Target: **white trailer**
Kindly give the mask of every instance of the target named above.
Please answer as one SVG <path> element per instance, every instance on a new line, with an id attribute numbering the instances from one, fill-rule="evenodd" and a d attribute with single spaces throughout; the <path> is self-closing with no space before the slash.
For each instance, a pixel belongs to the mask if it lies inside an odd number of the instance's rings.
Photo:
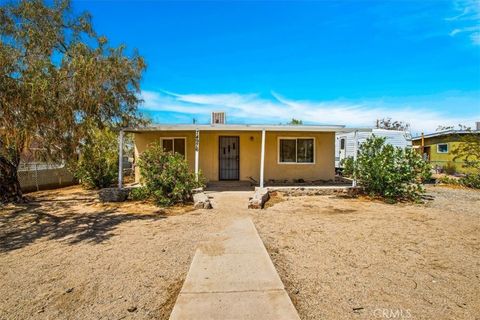
<path id="1" fill-rule="evenodd" d="M 386 143 L 390 144 L 396 147 L 405 148 L 411 148 L 412 145 L 410 132 L 403 131 L 380 129 L 373 129 L 370 131 L 356 131 L 358 147 L 369 138 L 372 134 L 378 137 L 386 137 Z M 342 133 L 336 134 L 335 149 L 335 168 L 341 168 L 340 162 L 346 158 L 354 156 L 354 146 L 355 132 L 351 132 L 347 133 Z"/>

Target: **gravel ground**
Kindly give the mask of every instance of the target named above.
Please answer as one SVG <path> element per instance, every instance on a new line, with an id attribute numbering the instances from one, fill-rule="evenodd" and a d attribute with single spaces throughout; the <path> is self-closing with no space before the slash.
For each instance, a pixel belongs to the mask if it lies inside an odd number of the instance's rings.
<path id="1" fill-rule="evenodd" d="M 275 204 L 267 209 L 254 214 L 254 221 L 278 271 L 302 319 L 480 319 L 480 192 L 476 191 L 429 186 L 428 191 L 435 199 L 423 205 L 389 204 L 362 199 L 347 199 L 331 196 L 274 198 Z"/>
<path id="2" fill-rule="evenodd" d="M 180 207 L 164 211 L 148 204 L 136 203 L 108 204 L 99 203 L 94 192 L 83 191 L 78 186 L 56 190 L 29 194 L 35 200 L 27 205 L 10 206 L 0 210 L 0 301 L 0 319 L 168 319 L 170 313 L 182 284 L 199 241 L 222 226 L 229 214 L 219 217 L 218 210 L 194 210 L 190 207 Z"/>
<path id="3" fill-rule="evenodd" d="M 188 206 L 164 210 L 142 203 L 103 204 L 98 202 L 94 192 L 83 191 L 78 186 L 30 194 L 33 200 L 27 205 L 8 206 L 0 210 L 0 319 L 167 319 L 187 272 L 196 247 L 212 233 L 217 232 L 234 216 L 251 215 L 302 319 L 388 319 L 379 312 L 397 312 L 389 315 L 391 319 L 480 319 L 480 221 L 479 217 L 480 193 L 466 190 L 431 187 L 430 192 L 436 199 L 424 205 L 392 205 L 360 199 L 349 199 L 330 196 L 274 198 L 266 210 L 246 210 L 249 192 L 212 192 L 214 210 L 193 210 Z"/>

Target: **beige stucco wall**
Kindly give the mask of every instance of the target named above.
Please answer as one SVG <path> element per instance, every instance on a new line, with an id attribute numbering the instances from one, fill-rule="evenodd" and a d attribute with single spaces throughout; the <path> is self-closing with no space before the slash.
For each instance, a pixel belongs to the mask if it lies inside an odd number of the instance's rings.
<path id="1" fill-rule="evenodd" d="M 265 180 L 274 179 L 278 180 L 283 179 L 325 180 L 334 179 L 334 167 L 335 135 L 332 131 L 327 133 L 297 132 L 273 132 L 267 131 L 266 135 L 265 158 Z M 218 152 L 219 136 L 240 136 L 240 180 L 249 180 L 249 176 L 259 182 L 261 139 L 261 132 L 255 131 L 220 131 L 216 132 L 210 131 L 200 131 L 199 166 L 205 178 L 209 181 L 217 181 L 219 175 Z M 313 137 L 315 141 L 315 164 L 278 164 L 278 141 L 279 137 Z M 135 154 L 136 160 L 152 141 L 159 141 L 161 137 L 186 137 L 186 157 L 192 172 L 194 168 L 194 145 L 195 133 L 191 131 L 173 131 L 167 132 L 160 131 L 156 132 L 149 132 L 135 133 Z M 136 181 L 139 181 L 140 174 L 136 167 Z"/>
<path id="2" fill-rule="evenodd" d="M 161 137 L 186 137 L 186 159 L 189 164 L 190 168 L 194 169 L 194 150 L 195 132 L 191 131 L 160 131 L 158 132 L 143 132 L 134 134 L 135 152 L 135 160 L 139 159 L 140 154 L 147 148 L 149 144 L 153 143 L 155 141 L 159 141 Z M 140 181 L 140 172 L 138 166 L 135 166 L 135 181 L 138 182 Z"/>
<path id="3" fill-rule="evenodd" d="M 335 133 L 290 132 L 267 132 L 265 152 L 266 152 L 265 163 L 265 180 L 274 179 L 286 179 L 291 180 L 295 179 L 314 180 L 329 180 L 334 178 L 335 174 Z M 281 137 L 311 137 L 315 139 L 315 164 L 284 164 L 278 163 L 278 139 Z"/>

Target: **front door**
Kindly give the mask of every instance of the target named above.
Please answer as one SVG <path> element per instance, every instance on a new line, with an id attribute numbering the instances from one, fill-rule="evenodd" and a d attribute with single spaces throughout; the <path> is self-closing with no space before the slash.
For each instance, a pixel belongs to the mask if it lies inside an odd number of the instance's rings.
<path id="1" fill-rule="evenodd" d="M 239 136 L 219 136 L 219 180 L 239 180 Z"/>
<path id="2" fill-rule="evenodd" d="M 431 150 L 430 146 L 428 146 L 423 148 L 423 154 L 422 156 L 425 161 L 430 161 L 431 151 Z"/>

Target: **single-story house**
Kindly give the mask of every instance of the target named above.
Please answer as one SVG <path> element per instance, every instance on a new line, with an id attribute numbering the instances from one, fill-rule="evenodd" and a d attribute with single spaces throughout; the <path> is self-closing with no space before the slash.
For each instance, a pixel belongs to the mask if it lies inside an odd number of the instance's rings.
<path id="1" fill-rule="evenodd" d="M 341 132 L 351 132 L 359 129 L 349 129 L 342 125 L 269 125 L 225 124 L 223 120 L 225 116 L 221 116 L 218 122 L 218 115 L 213 114 L 211 124 L 172 124 L 158 125 L 141 128 L 127 128 L 122 131 L 133 133 L 136 160 L 146 148 L 152 143 L 159 140 L 165 150 L 179 153 L 184 156 L 192 171 L 196 173 L 200 171 L 207 182 L 227 180 L 250 181 L 257 181 L 259 185 L 263 186 L 264 181 L 274 180 L 291 181 L 302 179 L 306 181 L 333 180 L 335 176 L 335 134 Z M 136 183 L 142 181 L 138 166 L 135 171 L 135 177 Z"/>
<path id="2" fill-rule="evenodd" d="M 480 138 L 480 122 L 477 122 L 476 130 L 448 130 L 427 134 L 423 134 L 420 136 L 412 138 L 413 148 L 419 152 L 427 162 L 428 160 L 434 168 L 443 168 L 447 166 L 454 167 L 455 171 L 461 173 L 467 173 L 472 170 L 464 167 L 464 159 L 459 158 L 455 159 L 455 155 L 451 152 L 454 150 L 461 144 L 464 136 L 474 134 Z"/>

